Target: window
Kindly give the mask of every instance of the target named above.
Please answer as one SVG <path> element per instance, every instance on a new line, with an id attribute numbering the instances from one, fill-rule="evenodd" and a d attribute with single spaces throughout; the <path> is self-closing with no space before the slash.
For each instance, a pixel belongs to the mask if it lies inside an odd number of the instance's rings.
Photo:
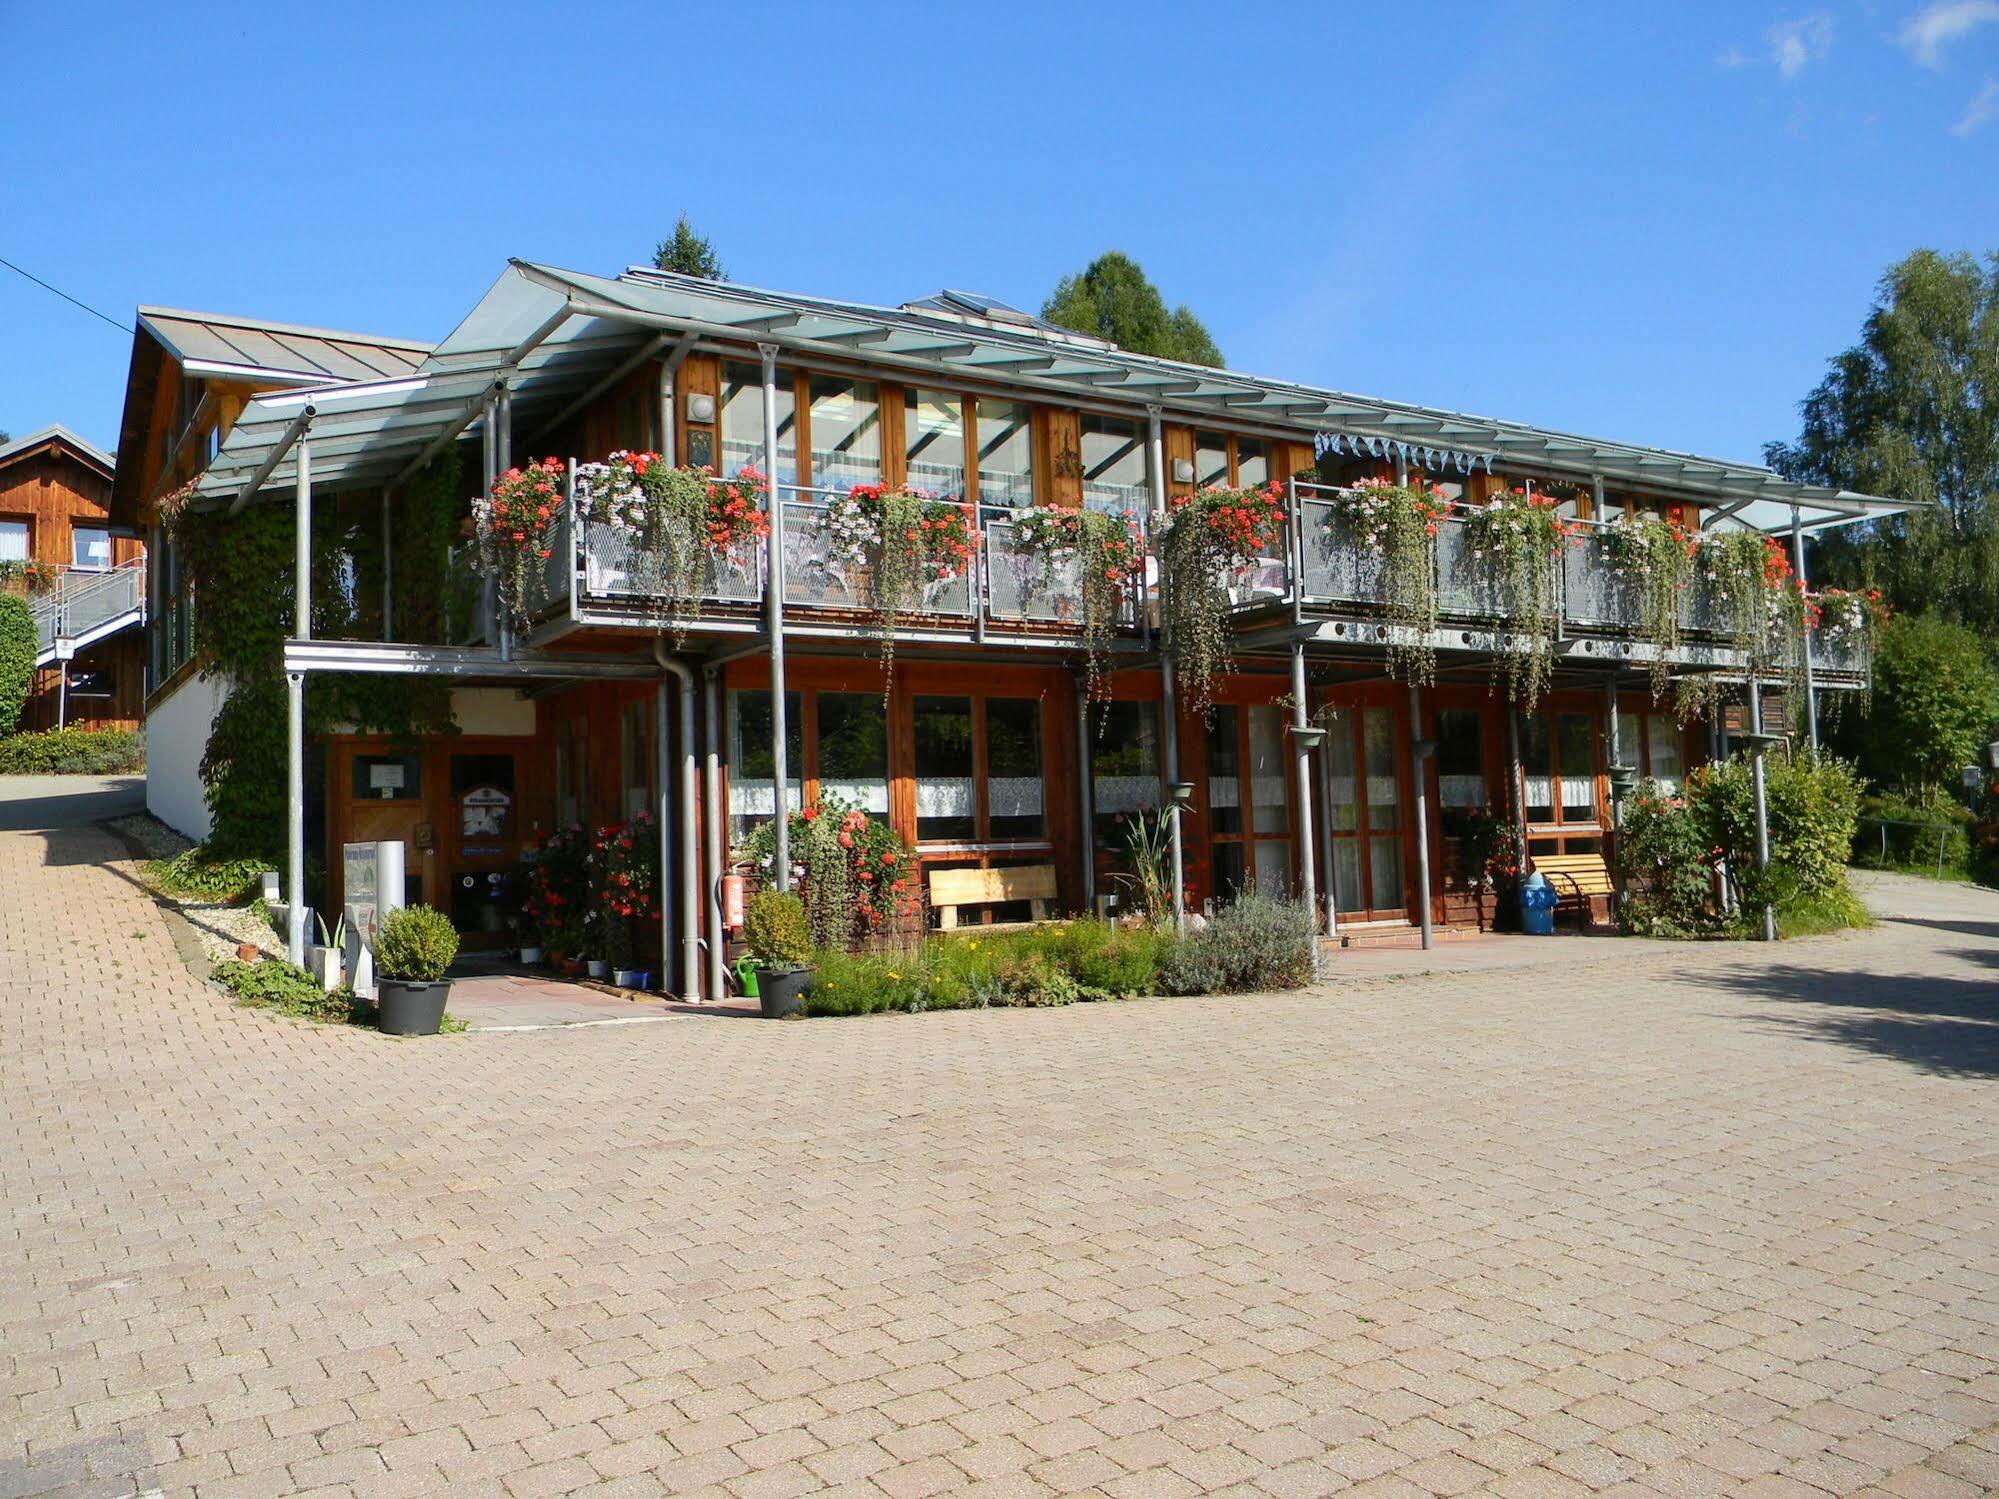
<path id="1" fill-rule="evenodd" d="M 1289 892 L 1291 881 L 1290 813 L 1282 710 L 1270 705 L 1241 706 L 1215 705 L 1207 732 L 1208 774 L 1208 813 L 1215 895 L 1228 898 L 1251 886 L 1275 895 Z"/>
<path id="2" fill-rule="evenodd" d="M 112 551 L 110 534 L 107 529 L 72 525 L 71 529 L 72 541 L 72 566 L 77 569 L 90 570 L 105 570 L 111 567 Z"/>
<path id="3" fill-rule="evenodd" d="M 1530 852 L 1592 852 L 1598 845 L 1596 730 L 1593 718 L 1584 712 L 1524 713 L 1519 723 L 1526 820 L 1530 827 Z M 1557 836 L 1569 828 L 1588 835 L 1582 838 Z"/>
<path id="4" fill-rule="evenodd" d="M 28 522 L 24 520 L 0 519 L 0 563 L 24 563 L 30 559 L 30 534 Z"/>
<path id="5" fill-rule="evenodd" d="M 629 819 L 647 810 L 652 802 L 653 763 L 652 744 L 653 715 L 647 702 L 642 699 L 625 704 L 620 715 L 620 748 L 623 788 L 623 815 Z"/>
<path id="6" fill-rule="evenodd" d="M 1479 711 L 1470 709 L 1443 709 L 1437 713 L 1437 745 L 1436 756 L 1440 804 L 1443 809 L 1482 810 L 1487 804 L 1483 743 L 1483 716 Z"/>
<path id="7" fill-rule="evenodd" d="M 996 843 L 1038 841 L 1045 837 L 1041 707 L 1040 700 L 990 696 L 916 696 L 913 707 L 916 832 L 919 843 Z"/>
<path id="8" fill-rule="evenodd" d="M 859 485 L 881 482 L 881 437 L 879 388 L 872 382 L 813 374 L 808 380 L 812 483 L 818 487 L 844 491 Z"/>
<path id="9" fill-rule="evenodd" d="M 1260 438 L 1237 438 L 1236 443 L 1236 472 L 1235 487 L 1246 488 L 1261 486 L 1268 481 L 1269 473 L 1266 446 Z"/>
<path id="10" fill-rule="evenodd" d="M 1096 844 L 1121 856 L 1124 844 L 1118 826 L 1118 815 L 1157 805 L 1162 801 L 1159 705 L 1147 702 L 1112 702 L 1095 706 L 1091 716 L 1091 757 L 1092 799 Z"/>
<path id="11" fill-rule="evenodd" d="M 765 468 L 763 390 L 760 366 L 733 362 L 724 365 L 721 403 L 722 473 L 733 474 L 746 467 Z M 779 370 L 776 382 L 778 474 L 766 476 L 775 484 L 797 483 L 795 394 L 792 374 Z"/>
<path id="12" fill-rule="evenodd" d="M 351 793 L 354 800 L 389 801 L 417 801 L 422 799 L 422 761 L 419 756 L 373 755 L 356 755 L 352 762 Z"/>
<path id="13" fill-rule="evenodd" d="M 910 487 L 942 496 L 962 496 L 965 492 L 965 401 L 957 395 L 911 387 L 904 391 L 905 476 Z"/>
<path id="14" fill-rule="evenodd" d="M 1024 403 L 980 398 L 975 407 L 978 499 L 984 507 L 1014 509 L 1034 504 L 1034 484 L 1030 411 Z"/>
<path id="15" fill-rule="evenodd" d="M 769 820 L 776 812 L 774 736 L 771 694 L 766 688 L 733 690 L 728 694 L 730 836 L 740 842 L 756 824 Z M 799 692 L 786 692 L 786 806 L 791 810 L 802 810 L 802 780 L 804 772 L 802 705 Z"/>
<path id="16" fill-rule="evenodd" d="M 1325 755 L 1329 833 L 1333 850 L 1333 896 L 1340 914 L 1389 916 L 1406 911 L 1403 886 L 1400 777 L 1397 772 L 1395 727 L 1391 709 L 1379 706 L 1335 709 L 1329 716 Z"/>
<path id="17" fill-rule="evenodd" d="M 1678 792 L 1685 772 L 1684 732 L 1671 713 L 1621 711 L 1619 715 L 1619 756 L 1622 764 L 1636 770 L 1641 777 L 1649 776 L 1670 793 Z"/>
<path id="18" fill-rule="evenodd" d="M 1202 431 L 1196 433 L 1195 482 L 1197 488 L 1228 486 L 1230 477 L 1229 440 L 1224 434 Z"/>
<path id="19" fill-rule="evenodd" d="M 68 674 L 66 691 L 69 698 L 110 699 L 113 695 L 110 674 L 106 669 L 73 670 Z"/>
<path id="20" fill-rule="evenodd" d="M 583 821 L 587 807 L 586 720 L 565 717 L 557 722 L 555 736 L 555 765 L 556 813 L 558 825 L 564 827 L 578 825 Z"/>
<path id="21" fill-rule="evenodd" d="M 1084 413 L 1080 419 L 1080 429 L 1083 499 L 1088 508 L 1139 514 L 1149 509 L 1148 469 L 1144 426 L 1134 420 Z"/>
<path id="22" fill-rule="evenodd" d="M 888 720 L 878 695 L 821 691 L 814 698 L 816 763 L 811 769 L 819 797 L 834 796 L 879 820 L 889 816 L 888 750 Z"/>

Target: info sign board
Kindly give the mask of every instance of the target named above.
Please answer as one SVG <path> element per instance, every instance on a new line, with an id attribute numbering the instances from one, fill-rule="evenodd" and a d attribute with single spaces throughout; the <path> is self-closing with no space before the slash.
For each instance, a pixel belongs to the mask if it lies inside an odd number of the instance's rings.
<path id="1" fill-rule="evenodd" d="M 405 871 L 405 849 L 400 841 L 343 844 L 342 849 L 343 884 L 346 931 L 344 954 L 346 969 L 357 997 L 374 998 L 376 994 L 371 951 L 382 917 L 404 905 Z"/>

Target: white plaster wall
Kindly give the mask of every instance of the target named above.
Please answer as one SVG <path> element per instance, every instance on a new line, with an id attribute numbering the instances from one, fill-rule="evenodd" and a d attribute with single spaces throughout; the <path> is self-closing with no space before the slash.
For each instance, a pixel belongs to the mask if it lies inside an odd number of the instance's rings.
<path id="1" fill-rule="evenodd" d="M 172 693 L 152 704 L 145 723 L 147 759 L 147 808 L 154 816 L 183 835 L 198 841 L 206 837 L 211 825 L 199 769 L 217 711 L 227 692 L 222 678 L 207 678 L 191 673 Z"/>
<path id="2" fill-rule="evenodd" d="M 455 688 L 450 695 L 452 712 L 461 732 L 467 735 L 533 735 L 536 731 L 535 704 L 511 688 Z"/>

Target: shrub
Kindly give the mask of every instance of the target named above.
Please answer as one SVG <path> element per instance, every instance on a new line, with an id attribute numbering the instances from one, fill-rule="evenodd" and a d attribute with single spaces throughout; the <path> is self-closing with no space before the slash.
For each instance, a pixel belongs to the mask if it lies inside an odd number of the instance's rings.
<path id="1" fill-rule="evenodd" d="M 1844 888 L 1846 863 L 1852 848 L 1859 798 L 1858 779 L 1845 761 L 1801 751 L 1790 756 L 1766 755 L 1766 793 L 1772 878 L 1779 887 L 1771 896 L 1779 902 L 1790 894 L 1825 895 Z M 1744 752 L 1724 762 L 1699 768 L 1688 777 L 1687 799 L 1696 809 L 1705 837 L 1728 861 L 1731 872 L 1743 882 L 1745 903 L 1751 900 L 1755 842 L 1751 756 Z"/>
<path id="2" fill-rule="evenodd" d="M 427 905 L 405 906 L 389 913 L 381 922 L 372 948 L 376 970 L 384 978 L 406 982 L 425 983 L 440 980 L 457 954 L 459 937 L 447 917 Z"/>
<path id="3" fill-rule="evenodd" d="M 34 733 L 22 733 L 0 738 L 0 774 L 83 774 L 108 775 L 144 770 L 144 737 L 135 730 L 70 728 Z"/>
<path id="4" fill-rule="evenodd" d="M 1877 784 L 1898 789 L 1916 801 L 1926 801 L 1936 788 L 1954 783 L 1961 768 L 1977 762 L 1999 712 L 1999 684 L 1980 637 L 1968 627 L 1927 616 L 1894 616 L 1879 632 L 1872 670 L 1872 689 L 1866 715 L 1840 734 L 1856 746 L 1862 770 Z"/>
<path id="5" fill-rule="evenodd" d="M 205 845 L 198 845 L 168 859 L 151 861 L 146 867 L 148 880 L 167 894 L 209 901 L 237 904 L 251 897 L 259 888 L 262 875 L 272 870 L 272 864 L 256 858 L 237 859 L 218 857 Z"/>
<path id="6" fill-rule="evenodd" d="M 38 641 L 32 610 L 24 600 L 10 594 L 0 595 L 0 735 L 13 734 L 32 687 Z"/>
<path id="7" fill-rule="evenodd" d="M 752 955 L 760 965 L 772 968 L 790 968 L 804 965 L 811 958 L 812 946 L 804 904 L 797 895 L 787 891 L 766 890 L 758 893 L 748 902 L 744 916 L 744 936 Z"/>
<path id="8" fill-rule="evenodd" d="M 1850 862 L 1863 867 L 1902 870 L 1920 874 L 1965 877 L 1971 872 L 1972 814 L 1954 802 L 1938 797 L 1924 805 L 1893 796 L 1880 795 L 1861 798 Z"/>
<path id="9" fill-rule="evenodd" d="M 1299 987 L 1309 981 L 1314 927 L 1310 912 L 1297 902 L 1249 891 L 1227 906 L 1177 946 L 1164 965 L 1160 982 L 1168 992 L 1181 994 L 1234 993 Z"/>
<path id="10" fill-rule="evenodd" d="M 1681 797 L 1668 795 L 1648 777 L 1623 803 L 1617 846 L 1617 875 L 1627 891 L 1619 905 L 1619 919 L 1626 932 L 1647 936 L 1691 936 L 1711 929 L 1714 923 L 1712 847 L 1693 808 Z"/>
<path id="11" fill-rule="evenodd" d="M 257 962 L 225 961 L 215 966 L 212 977 L 236 996 L 238 1002 L 246 1006 L 271 1009 L 286 1015 L 326 1023 L 344 1023 L 354 1018 L 354 1001 L 351 992 L 343 988 L 328 992 L 303 971 L 286 961 L 268 958 Z"/>

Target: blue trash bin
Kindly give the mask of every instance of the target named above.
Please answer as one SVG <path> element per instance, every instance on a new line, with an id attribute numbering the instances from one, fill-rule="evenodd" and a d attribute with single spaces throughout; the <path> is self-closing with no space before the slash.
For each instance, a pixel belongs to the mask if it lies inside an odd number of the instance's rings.
<path id="1" fill-rule="evenodd" d="M 1520 892 L 1522 931 L 1529 935 L 1552 935 L 1554 930 L 1554 914 L 1559 898 L 1557 892 L 1541 874 L 1537 872 L 1530 875 L 1522 885 Z"/>

